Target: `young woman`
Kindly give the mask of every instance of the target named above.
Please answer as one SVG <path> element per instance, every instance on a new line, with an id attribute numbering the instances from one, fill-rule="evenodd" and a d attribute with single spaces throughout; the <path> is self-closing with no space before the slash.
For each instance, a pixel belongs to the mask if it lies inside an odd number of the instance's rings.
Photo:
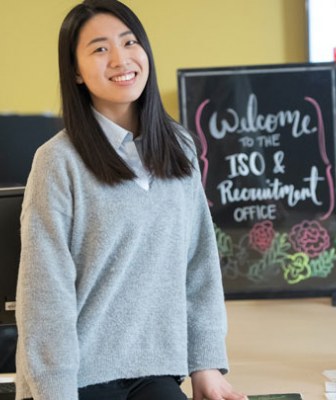
<path id="1" fill-rule="evenodd" d="M 202 187 L 194 147 L 190 138 L 165 112 L 159 95 L 153 59 L 148 39 L 140 22 L 131 10 L 117 0 L 87 0 L 70 10 L 62 25 L 59 38 L 59 64 L 65 128 L 37 151 L 27 184 L 21 217 L 22 249 L 17 296 L 17 320 L 19 335 L 17 354 L 17 399 L 56 400 L 186 399 L 178 384 L 184 376 L 191 375 L 194 400 L 244 399 L 243 395 L 235 392 L 223 376 L 228 367 L 225 348 L 226 318 L 217 250 L 211 219 Z"/>

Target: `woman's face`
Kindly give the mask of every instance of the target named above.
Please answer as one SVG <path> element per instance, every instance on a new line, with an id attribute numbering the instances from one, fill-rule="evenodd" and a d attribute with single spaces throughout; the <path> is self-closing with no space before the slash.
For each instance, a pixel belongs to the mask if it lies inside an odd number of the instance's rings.
<path id="1" fill-rule="evenodd" d="M 129 106 L 139 98 L 143 91 L 148 79 L 149 71 L 149 63 L 147 55 L 135 36 L 126 25 L 113 15 L 104 13 L 93 16 L 81 29 L 76 50 L 77 70 L 77 84 L 85 84 L 91 95 L 93 106 L 101 113 L 108 116 L 128 110 Z"/>

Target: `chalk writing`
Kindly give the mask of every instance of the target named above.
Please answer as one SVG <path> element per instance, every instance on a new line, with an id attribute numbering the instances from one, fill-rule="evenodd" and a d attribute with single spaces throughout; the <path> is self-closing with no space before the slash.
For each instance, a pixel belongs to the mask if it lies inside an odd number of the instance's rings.
<path id="1" fill-rule="evenodd" d="M 249 156 L 245 153 L 232 154 L 224 159 L 229 160 L 230 168 L 230 173 L 227 178 L 233 178 L 239 176 L 246 176 L 252 174 L 256 176 L 260 176 L 264 174 L 266 165 L 264 158 L 259 152 L 252 152 Z"/>
<path id="2" fill-rule="evenodd" d="M 317 183 L 325 178 L 318 176 L 318 172 L 316 167 L 311 167 L 310 176 L 303 178 L 303 182 L 307 182 L 308 185 L 299 189 L 295 188 L 294 184 L 283 184 L 278 178 L 272 179 L 266 179 L 264 183 L 264 187 L 246 187 L 240 188 L 234 187 L 234 182 L 231 180 L 225 180 L 217 186 L 220 192 L 220 198 L 223 205 L 230 203 L 252 201 L 279 200 L 284 199 L 289 207 L 295 207 L 299 202 L 305 201 L 309 199 L 316 205 L 320 205 L 323 203 L 317 199 Z"/>
<path id="3" fill-rule="evenodd" d="M 276 213 L 277 209 L 275 204 L 266 204 L 268 205 L 261 204 L 261 205 L 257 204 L 243 207 L 238 207 L 234 209 L 233 213 L 234 221 L 239 222 L 250 220 L 262 220 L 266 219 L 271 220 L 276 220 Z"/>
<path id="4" fill-rule="evenodd" d="M 273 158 L 274 160 L 274 164 L 273 173 L 276 174 L 284 174 L 285 172 L 285 165 L 283 164 L 284 160 L 284 152 L 282 151 L 278 151 L 274 154 Z"/>
<path id="5" fill-rule="evenodd" d="M 309 115 L 303 115 L 298 111 L 281 111 L 276 114 L 268 114 L 264 116 L 257 114 L 258 105 L 257 96 L 250 94 L 247 104 L 247 115 L 231 126 L 227 121 L 222 121 L 222 133 L 214 133 L 215 126 L 213 120 L 215 112 L 210 119 L 209 126 L 210 134 L 217 139 L 225 138 L 226 132 L 237 133 L 257 132 L 260 128 L 272 134 L 277 127 L 282 127 L 291 124 L 291 133 L 294 138 L 299 138 L 304 134 L 311 134 L 318 131 L 318 138 L 321 157 L 326 165 L 326 177 L 320 176 L 317 166 L 313 165 L 310 170 L 310 175 L 301 179 L 307 185 L 300 188 L 295 188 L 294 184 L 283 184 L 278 178 L 266 179 L 263 187 L 253 188 L 235 188 L 233 178 L 240 176 L 263 176 L 267 169 L 265 158 L 261 152 L 253 151 L 249 154 L 244 152 L 231 154 L 225 157 L 229 171 L 228 178 L 217 185 L 222 205 L 233 202 L 250 201 L 277 200 L 286 199 L 288 206 L 293 207 L 300 202 L 310 199 L 317 207 L 323 204 L 317 197 L 318 183 L 327 180 L 329 186 L 330 200 L 329 211 L 321 218 L 327 218 L 334 206 L 334 187 L 330 170 L 330 163 L 326 154 L 322 115 L 318 103 L 313 99 L 306 96 L 306 100 L 313 104 L 318 116 L 318 127 L 311 126 L 311 119 Z M 201 117 L 205 107 L 209 104 L 210 100 L 208 99 L 201 103 L 197 110 L 195 120 L 197 132 L 200 138 L 202 148 L 201 159 L 204 164 L 202 175 L 202 181 L 205 189 L 209 165 L 207 157 L 207 141 L 201 125 Z M 273 174 L 285 174 L 285 153 L 281 150 L 274 153 L 273 158 Z M 273 134 L 268 141 L 263 135 L 257 139 L 258 146 L 280 146 L 279 134 Z M 250 137 L 244 137 L 239 140 L 249 147 L 256 141 Z M 237 119 L 239 114 L 230 108 L 228 112 Z M 212 205 L 210 199 L 208 204 Z"/>
<path id="6" fill-rule="evenodd" d="M 310 115 L 304 115 L 298 110 L 281 110 L 275 114 L 269 114 L 263 115 L 258 113 L 258 100 L 256 94 L 251 94 L 247 100 L 246 116 L 240 117 L 237 111 L 231 108 L 227 108 L 226 111 L 230 118 L 231 119 L 222 119 L 218 124 L 218 111 L 214 112 L 210 118 L 209 123 L 209 131 L 212 136 L 217 139 L 223 139 L 227 133 L 256 133 L 261 131 L 269 133 L 274 133 L 279 129 L 289 125 L 291 128 L 291 133 L 293 137 L 297 138 L 305 134 L 310 134 L 317 131 L 317 127 L 311 124 L 311 119 Z M 220 124 L 220 129 L 217 128 Z"/>

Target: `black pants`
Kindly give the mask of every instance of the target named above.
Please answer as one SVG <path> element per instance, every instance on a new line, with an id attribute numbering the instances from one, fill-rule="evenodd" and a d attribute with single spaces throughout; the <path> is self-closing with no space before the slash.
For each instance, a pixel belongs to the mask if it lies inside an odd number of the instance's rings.
<path id="1" fill-rule="evenodd" d="M 162 376 L 158 377 L 151 377 L 136 379 L 129 379 L 112 381 L 107 383 L 98 384 L 79 389 L 79 399 L 82 400 L 187 400 L 187 398 L 181 389 L 178 382 L 175 378 L 168 376 Z"/>
<path id="2" fill-rule="evenodd" d="M 187 398 L 182 392 L 176 379 L 169 376 L 163 376 L 159 377 L 153 377 L 134 379 L 119 380 L 101 384 L 94 385 L 79 389 L 79 399 L 82 400 L 186 400 Z"/>

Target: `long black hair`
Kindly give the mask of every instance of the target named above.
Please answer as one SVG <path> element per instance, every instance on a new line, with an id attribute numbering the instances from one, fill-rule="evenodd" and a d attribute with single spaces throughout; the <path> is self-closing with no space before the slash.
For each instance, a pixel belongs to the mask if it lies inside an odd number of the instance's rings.
<path id="1" fill-rule="evenodd" d="M 76 83 L 76 51 L 80 30 L 89 19 L 98 14 L 111 14 L 118 18 L 131 30 L 146 53 L 149 61 L 149 76 L 143 92 L 137 101 L 137 107 L 139 118 L 139 132 L 142 137 L 142 154 L 144 165 L 153 175 L 163 179 L 170 178 L 181 178 L 192 174 L 192 164 L 186 156 L 181 144 L 189 141 L 181 133 L 177 125 L 164 109 L 159 91 L 151 47 L 146 33 L 138 17 L 126 5 L 116 0 L 85 0 L 70 11 L 64 20 L 60 30 L 59 39 L 59 70 L 64 124 L 66 132 L 86 165 L 100 181 L 110 184 L 115 184 L 125 180 L 133 179 L 136 175 L 119 156 L 110 144 L 95 118 L 92 111 L 92 104 L 90 94 L 85 85 Z"/>

